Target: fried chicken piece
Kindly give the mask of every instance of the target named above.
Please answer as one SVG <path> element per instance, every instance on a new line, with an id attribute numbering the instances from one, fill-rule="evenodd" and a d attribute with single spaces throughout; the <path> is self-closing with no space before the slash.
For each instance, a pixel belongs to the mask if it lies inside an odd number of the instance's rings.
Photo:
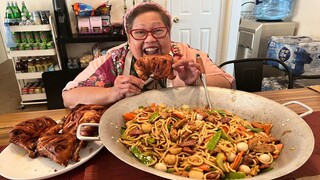
<path id="1" fill-rule="evenodd" d="M 73 156 L 76 147 L 77 141 L 76 137 L 73 134 L 67 133 L 63 134 L 46 134 L 42 136 L 38 139 L 37 147 L 37 151 L 40 156 L 47 157 L 59 164 L 65 166 L 67 166 L 70 158 Z"/>
<path id="2" fill-rule="evenodd" d="M 29 157 L 34 158 L 37 156 L 36 149 L 36 144 L 39 137 L 57 125 L 56 121 L 49 117 L 43 116 L 44 117 L 40 117 L 24 121 L 16 125 L 9 133 L 9 142 L 10 142 L 19 146 L 27 150 L 29 155 Z"/>
<path id="3" fill-rule="evenodd" d="M 174 61 L 172 56 L 168 54 L 164 55 L 150 55 L 144 56 L 138 59 L 134 65 L 134 67 L 140 79 L 147 80 L 152 73 L 154 75 L 154 79 L 159 80 L 157 79 L 167 78 L 172 80 L 176 77 L 173 74 L 172 63 L 173 65 Z"/>

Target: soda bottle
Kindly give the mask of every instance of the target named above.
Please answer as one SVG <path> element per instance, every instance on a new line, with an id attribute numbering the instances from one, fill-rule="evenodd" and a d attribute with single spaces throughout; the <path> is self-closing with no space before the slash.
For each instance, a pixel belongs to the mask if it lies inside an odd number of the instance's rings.
<path id="1" fill-rule="evenodd" d="M 11 9 L 9 1 L 7 1 L 6 11 L 5 16 L 5 22 L 8 23 L 10 24 L 8 25 L 13 25 L 14 23 L 14 18 L 12 9 Z"/>
<path id="2" fill-rule="evenodd" d="M 21 15 L 25 15 L 27 19 L 30 19 L 31 16 L 26 6 L 24 1 L 22 1 L 21 11 Z"/>

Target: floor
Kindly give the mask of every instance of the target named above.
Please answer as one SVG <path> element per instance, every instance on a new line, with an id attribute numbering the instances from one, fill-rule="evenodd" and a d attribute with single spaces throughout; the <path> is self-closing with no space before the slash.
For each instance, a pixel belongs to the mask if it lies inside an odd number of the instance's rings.
<path id="1" fill-rule="evenodd" d="M 21 100 L 17 82 L 15 78 L 14 69 L 11 60 L 7 60 L 0 64 L 0 98 L 2 103 L 0 105 L 0 114 L 10 113 L 17 112 L 29 111 L 46 110 L 47 108 L 46 104 L 34 105 L 25 105 L 23 110 L 20 108 L 20 104 Z"/>

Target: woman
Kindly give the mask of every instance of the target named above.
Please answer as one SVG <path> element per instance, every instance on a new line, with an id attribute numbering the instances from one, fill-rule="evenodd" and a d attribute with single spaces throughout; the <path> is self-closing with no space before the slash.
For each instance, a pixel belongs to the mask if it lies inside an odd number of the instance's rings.
<path id="1" fill-rule="evenodd" d="M 72 81 L 68 83 L 64 89 L 62 94 L 65 106 L 71 108 L 79 104 L 97 104 L 109 106 L 129 95 L 135 95 L 141 92 L 145 82 L 137 76 L 132 63 L 137 59 L 145 55 L 162 54 L 171 54 L 178 62 L 172 65 L 176 78 L 172 80 L 166 79 L 166 87 L 174 87 L 196 85 L 200 75 L 199 64 L 195 62 L 195 55 L 199 53 L 203 60 L 207 76 L 207 85 L 228 88 L 232 88 L 233 77 L 224 72 L 211 62 L 207 54 L 192 48 L 185 44 L 172 42 L 170 38 L 171 22 L 171 17 L 167 11 L 157 4 L 148 2 L 150 3 L 140 3 L 125 14 L 124 19 L 125 32 L 128 40 L 127 42 L 109 50 L 105 56 L 98 58 L 91 62 L 87 68 L 82 72 Z"/>

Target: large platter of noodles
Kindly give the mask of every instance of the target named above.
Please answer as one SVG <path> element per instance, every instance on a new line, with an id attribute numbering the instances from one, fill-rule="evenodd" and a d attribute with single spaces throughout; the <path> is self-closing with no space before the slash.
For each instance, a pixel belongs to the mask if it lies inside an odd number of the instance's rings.
<path id="1" fill-rule="evenodd" d="M 286 107 L 280 104 L 257 95 L 240 91 L 219 88 L 209 87 L 209 92 L 212 102 L 212 110 L 207 107 L 204 91 L 202 87 L 184 87 L 180 88 L 169 88 L 162 90 L 153 90 L 123 100 L 110 107 L 102 116 L 99 127 L 99 135 L 105 147 L 119 159 L 132 166 L 139 169 L 167 179 L 185 179 L 194 178 L 210 179 L 239 178 L 262 179 L 274 179 L 285 175 L 295 170 L 304 164 L 310 156 L 314 147 L 314 137 L 310 128 L 301 117 Z"/>

